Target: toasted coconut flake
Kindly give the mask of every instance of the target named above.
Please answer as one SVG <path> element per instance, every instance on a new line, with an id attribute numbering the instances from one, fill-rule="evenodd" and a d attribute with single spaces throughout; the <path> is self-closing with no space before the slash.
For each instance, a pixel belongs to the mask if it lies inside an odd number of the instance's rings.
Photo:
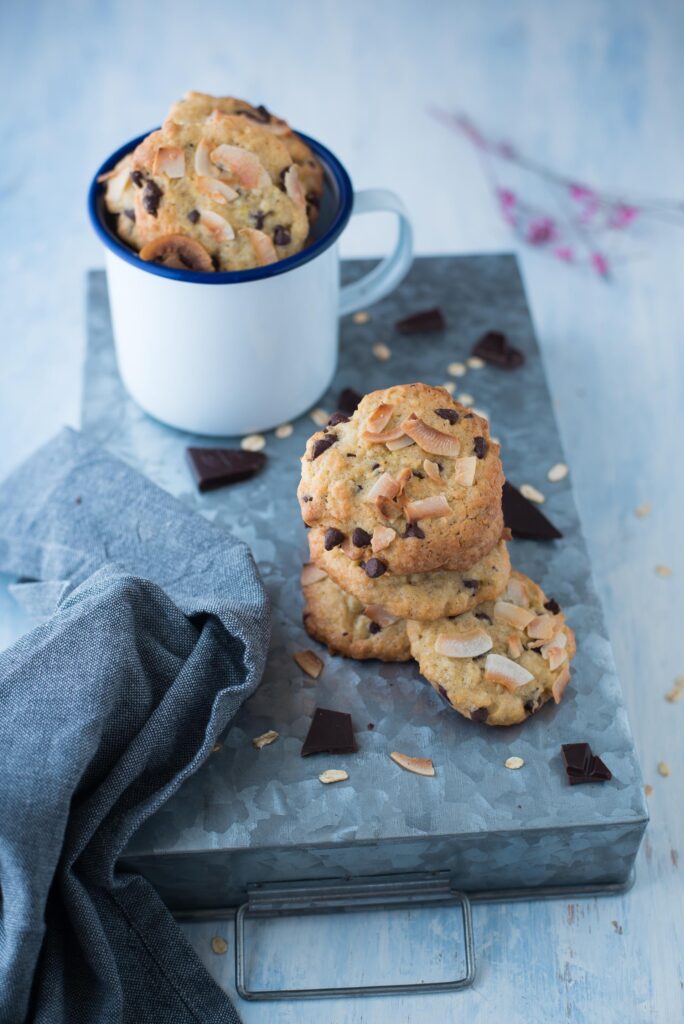
<path id="1" fill-rule="evenodd" d="M 252 744 L 256 749 L 260 749 L 273 743 L 279 737 L 279 733 L 274 730 L 270 730 L 252 739 Z"/>
<path id="2" fill-rule="evenodd" d="M 506 589 L 503 595 L 503 600 L 510 602 L 523 608 L 527 608 L 529 604 L 529 600 L 526 589 L 522 582 L 514 576 L 510 576 Z"/>
<path id="3" fill-rule="evenodd" d="M 525 763 L 524 759 L 518 756 L 511 756 L 504 762 L 504 766 L 508 769 L 513 770 L 517 770 L 523 767 Z"/>
<path id="4" fill-rule="evenodd" d="M 377 343 L 372 346 L 373 355 L 380 361 L 386 361 L 390 359 L 391 355 L 391 350 L 385 343 Z"/>
<path id="5" fill-rule="evenodd" d="M 424 519 L 438 518 L 450 515 L 451 511 L 450 507 L 444 494 L 441 494 L 405 503 L 404 512 L 408 520 L 412 522 Z"/>
<path id="6" fill-rule="evenodd" d="M 386 447 L 391 451 L 395 451 L 415 444 L 414 440 L 403 433 L 400 437 L 386 442 Z"/>
<path id="7" fill-rule="evenodd" d="M 292 165 L 286 172 L 283 180 L 285 185 L 286 193 L 296 206 L 302 209 L 306 208 L 306 200 L 304 190 L 301 183 L 296 165 Z"/>
<path id="8" fill-rule="evenodd" d="M 491 650 L 493 642 L 487 632 L 479 628 L 474 628 L 457 634 L 439 634 L 435 643 L 435 653 L 452 658 L 468 658 L 477 657 Z"/>
<path id="9" fill-rule="evenodd" d="M 339 769 L 328 769 L 319 774 L 319 781 L 324 784 L 331 784 L 348 780 L 349 776 L 345 770 Z"/>
<path id="10" fill-rule="evenodd" d="M 418 775 L 431 777 L 435 775 L 434 766 L 432 760 L 423 758 L 417 758 L 395 751 L 389 755 L 392 760 L 401 767 L 408 771 Z"/>
<path id="11" fill-rule="evenodd" d="M 513 693 L 518 688 L 534 680 L 534 676 L 521 665 L 502 655 L 489 653 L 485 663 L 485 680 L 496 683 L 503 686 Z"/>
<path id="12" fill-rule="evenodd" d="M 362 434 L 362 440 L 367 443 L 372 444 L 387 444 L 398 441 L 405 436 L 400 427 L 395 427 L 384 431 L 376 432 L 364 430 Z"/>
<path id="13" fill-rule="evenodd" d="M 535 617 L 534 613 L 515 604 L 502 600 L 497 600 L 494 605 L 494 618 L 498 620 L 506 622 L 523 631 L 527 626 Z"/>
<path id="14" fill-rule="evenodd" d="M 118 165 L 113 168 L 109 171 L 98 175 L 97 180 L 98 183 L 105 183 L 113 179 L 119 175 L 125 174 L 127 177 L 129 173 L 129 168 L 128 164 L 126 166 L 122 167 Z"/>
<path id="15" fill-rule="evenodd" d="M 397 535 L 395 530 L 390 527 L 380 526 L 376 526 L 373 532 L 371 540 L 371 546 L 373 553 L 377 553 L 387 548 L 395 539 Z"/>
<path id="16" fill-rule="evenodd" d="M 228 185 L 218 179 L 206 177 L 197 177 L 196 182 L 197 188 L 200 193 L 220 204 L 225 204 L 233 201 L 238 197 L 238 193 Z"/>
<path id="17" fill-rule="evenodd" d="M 427 476 L 432 480 L 439 483 L 441 482 L 441 475 L 439 465 L 431 460 L 425 459 L 423 462 L 423 468 Z"/>
<path id="18" fill-rule="evenodd" d="M 524 648 L 520 638 L 518 634 L 512 634 L 507 637 L 507 647 L 509 656 L 515 660 L 519 659 L 523 652 Z"/>
<path id="19" fill-rule="evenodd" d="M 218 176 L 218 172 L 215 166 L 211 163 L 209 146 L 206 139 L 202 138 L 195 151 L 194 165 L 196 176 L 209 178 Z"/>
<path id="20" fill-rule="evenodd" d="M 542 654 L 548 660 L 550 670 L 554 671 L 560 667 L 567 658 L 567 651 L 560 647 L 553 646 L 542 648 Z"/>
<path id="21" fill-rule="evenodd" d="M 99 177 L 98 181 L 103 182 L 107 181 L 106 198 L 109 204 L 118 204 L 122 202 L 124 193 L 130 184 L 130 167 L 127 162 L 123 167 L 115 168 L 106 174 Z"/>
<path id="22" fill-rule="evenodd" d="M 552 685 L 552 695 L 555 703 L 558 704 L 561 702 L 564 692 L 570 680 L 570 672 L 569 665 L 565 665 Z"/>
<path id="23" fill-rule="evenodd" d="M 402 495 L 408 482 L 412 477 L 413 473 L 410 467 L 404 467 L 399 473 L 396 479 L 398 486 L 398 497 Z"/>
<path id="24" fill-rule="evenodd" d="M 520 493 L 531 502 L 542 504 L 545 500 L 544 495 L 536 488 L 532 485 L 525 483 L 519 489 Z"/>
<path id="25" fill-rule="evenodd" d="M 292 656 L 297 665 L 308 675 L 313 678 L 318 678 L 323 670 L 324 664 L 320 657 L 313 651 L 308 649 L 294 652 Z"/>
<path id="26" fill-rule="evenodd" d="M 168 146 L 157 149 L 154 155 L 152 167 L 152 174 L 157 175 L 163 173 L 170 178 L 180 178 L 184 176 L 185 172 L 185 166 L 184 151 L 182 147 Z"/>
<path id="27" fill-rule="evenodd" d="M 529 637 L 534 639 L 551 640 L 557 629 L 558 622 L 555 615 L 546 614 L 538 616 L 532 618 L 525 628 Z"/>
<path id="28" fill-rule="evenodd" d="M 560 630 L 546 643 L 540 645 L 540 653 L 546 658 L 548 657 L 547 653 L 550 649 L 555 648 L 565 649 L 567 645 L 567 636 L 564 630 Z"/>
<path id="29" fill-rule="evenodd" d="M 266 444 L 266 439 L 263 435 L 257 434 L 252 434 L 242 438 L 240 447 L 244 450 L 254 452 L 262 450 Z"/>
<path id="30" fill-rule="evenodd" d="M 377 434 L 382 432 L 389 422 L 391 418 L 394 406 L 388 403 L 381 403 L 375 408 L 366 421 L 366 429 L 371 433 Z"/>
<path id="31" fill-rule="evenodd" d="M 396 497 L 399 491 L 399 485 L 395 479 L 388 473 L 384 472 L 374 483 L 367 493 L 364 500 L 369 503 L 375 503 L 382 499 L 392 499 Z"/>
<path id="32" fill-rule="evenodd" d="M 456 459 L 454 463 L 454 469 L 453 480 L 462 486 L 469 487 L 473 485 L 478 461 L 476 456 L 468 456 Z"/>
<path id="33" fill-rule="evenodd" d="M 258 157 L 254 153 L 240 147 L 222 143 L 210 152 L 210 161 L 218 168 L 220 173 L 230 175 L 237 183 L 246 188 L 251 189 L 265 188 L 271 184 L 270 176 Z"/>
<path id="34" fill-rule="evenodd" d="M 214 268 L 210 255 L 198 241 L 187 236 L 176 234 L 170 234 L 157 237 L 148 243 L 140 250 L 139 255 L 142 260 L 155 262 L 165 266 L 181 269 L 188 269 L 205 272 L 213 272 Z"/>
<path id="35" fill-rule="evenodd" d="M 220 215 L 207 210 L 201 211 L 199 221 L 204 228 L 209 231 L 216 241 L 220 243 L 233 240 L 235 236 L 234 230 L 228 221 Z"/>
<path id="36" fill-rule="evenodd" d="M 300 576 L 300 583 L 302 587 L 308 586 L 327 578 L 327 573 L 312 562 L 308 562 L 303 565 Z"/>
<path id="37" fill-rule="evenodd" d="M 460 442 L 453 436 L 431 427 L 419 418 L 412 414 L 401 425 L 402 431 L 416 442 L 420 448 L 430 454 L 440 455 L 453 458 L 457 457 L 460 451 Z"/>
<path id="38" fill-rule="evenodd" d="M 263 232 L 256 229 L 246 228 L 241 228 L 239 234 L 248 238 L 251 244 L 259 265 L 264 266 L 276 262 L 278 258 L 272 241 L 269 236 Z"/>
<path id="39" fill-rule="evenodd" d="M 399 617 L 395 616 L 390 613 L 379 604 L 372 604 L 364 607 L 363 614 L 372 621 L 383 628 L 390 626 L 399 621 Z"/>

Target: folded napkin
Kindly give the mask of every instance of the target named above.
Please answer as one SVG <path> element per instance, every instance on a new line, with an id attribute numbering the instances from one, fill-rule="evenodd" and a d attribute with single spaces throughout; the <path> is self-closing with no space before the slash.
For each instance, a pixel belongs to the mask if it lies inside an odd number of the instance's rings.
<path id="1" fill-rule="evenodd" d="M 0 485 L 0 569 L 32 580 L 16 587 L 26 607 L 47 618 L 0 657 L 0 1020 L 5 1024 L 27 1020 L 50 1024 L 234 1022 L 239 1019 L 229 999 L 213 981 L 150 885 L 139 875 L 117 869 L 117 859 L 135 830 L 207 759 L 216 740 L 259 682 L 267 653 L 270 625 L 267 597 L 248 549 L 108 454 L 67 429 Z"/>

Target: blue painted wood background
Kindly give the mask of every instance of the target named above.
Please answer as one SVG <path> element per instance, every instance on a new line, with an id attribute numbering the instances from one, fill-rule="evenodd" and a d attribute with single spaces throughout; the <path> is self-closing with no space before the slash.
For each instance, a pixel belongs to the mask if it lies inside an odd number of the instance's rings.
<path id="1" fill-rule="evenodd" d="M 65 422 L 77 423 L 83 350 L 84 271 L 103 262 L 84 215 L 86 181 L 101 159 L 123 141 L 156 124 L 170 101 L 189 87 L 244 96 L 270 105 L 338 152 L 358 186 L 385 185 L 399 191 L 412 213 L 419 252 L 498 251 L 513 246 L 471 148 L 428 116 L 430 106 L 459 107 L 561 171 L 615 189 L 684 198 L 684 7 L 676 0 L 576 0 L 563 4 L 517 0 L 407 2 L 403 0 L 295 0 L 254 5 L 229 2 L 43 2 L 0 6 L 2 156 L 0 174 L 2 355 L 0 361 L 0 476 Z M 681 641 L 684 586 L 682 515 L 684 233 L 665 225 L 644 240 L 612 284 L 601 283 L 523 248 L 523 269 L 647 783 L 652 821 L 639 861 L 637 886 L 628 897 L 572 903 L 480 907 L 474 912 L 481 972 L 473 990 L 455 995 L 303 1004 L 242 1004 L 244 1021 L 352 1024 L 443 1020 L 473 1024 L 620 1021 L 672 1024 L 683 1019 L 684 897 L 678 858 L 684 847 L 682 803 L 684 701 L 669 704 L 663 696 L 684 669 Z M 352 922 L 281 924 L 255 947 L 262 983 L 311 981 L 314 969 L 346 980 L 408 971 L 419 949 L 438 948 L 435 962 L 447 964 L 459 935 L 452 916 L 420 920 L 381 918 L 352 933 Z M 345 255 L 373 255 L 389 245 L 389 226 L 365 217 L 344 236 Z M 187 932 L 220 982 L 232 985 L 232 959 L 211 952 L 210 939 L 229 930 L 194 924 Z M 8 602 L 0 604 L 0 642 L 9 642 L 17 625 Z M 645 501 L 653 506 L 649 517 L 637 519 L 633 509 Z M 655 574 L 656 563 L 673 568 L 668 579 Z M 670 777 L 657 774 L 660 760 L 669 763 Z"/>

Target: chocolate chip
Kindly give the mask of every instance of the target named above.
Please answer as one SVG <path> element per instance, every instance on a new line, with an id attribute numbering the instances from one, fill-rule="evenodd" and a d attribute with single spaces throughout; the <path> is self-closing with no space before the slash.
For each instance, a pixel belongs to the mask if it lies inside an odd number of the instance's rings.
<path id="1" fill-rule="evenodd" d="M 612 774 L 600 757 L 594 755 L 588 743 L 582 742 L 581 743 L 567 744 L 561 746 L 561 752 L 569 783 L 573 785 L 608 781 L 612 778 Z"/>
<path id="2" fill-rule="evenodd" d="M 337 408 L 341 411 L 351 416 L 355 411 L 363 396 L 351 388 L 345 388 L 340 393 L 337 404 Z"/>
<path id="3" fill-rule="evenodd" d="M 353 530 L 352 537 L 352 542 L 355 547 L 363 547 L 368 546 L 371 542 L 371 535 L 366 531 L 358 527 Z"/>
<path id="4" fill-rule="evenodd" d="M 273 236 L 274 243 L 279 246 L 285 246 L 290 244 L 291 236 L 289 229 L 281 225 L 276 225 L 274 229 Z"/>
<path id="5" fill-rule="evenodd" d="M 256 211 L 249 215 L 257 230 L 261 230 L 263 227 L 265 216 L 264 212 L 260 211 Z"/>
<path id="6" fill-rule="evenodd" d="M 465 587 L 475 592 L 479 589 L 480 585 L 480 581 L 476 579 L 464 579 L 463 583 Z"/>
<path id="7" fill-rule="evenodd" d="M 142 195 L 142 203 L 144 210 L 152 216 L 156 217 L 163 193 L 157 184 L 153 180 L 148 180 L 144 187 Z"/>
<path id="8" fill-rule="evenodd" d="M 399 333 L 404 334 L 424 333 L 442 330 L 446 327 L 446 322 L 443 313 L 437 306 L 408 316 L 400 320 L 395 323 L 395 328 Z"/>
<path id="9" fill-rule="evenodd" d="M 414 469 L 413 471 L 412 469 L 412 475 L 416 478 L 420 479 L 424 479 L 425 475 L 422 471 Z"/>
<path id="10" fill-rule="evenodd" d="M 141 171 L 135 170 L 130 173 L 130 177 L 134 185 L 140 189 L 143 185 L 144 181 L 144 177 Z"/>
<path id="11" fill-rule="evenodd" d="M 123 211 L 126 217 L 134 223 L 136 219 L 134 209 L 128 208 Z"/>
<path id="12" fill-rule="evenodd" d="M 343 754 L 356 752 L 358 748 L 354 739 L 352 720 L 350 714 L 316 707 L 308 733 L 301 750 L 301 756 L 305 757 L 316 753 Z"/>
<path id="13" fill-rule="evenodd" d="M 203 492 L 250 478 L 262 469 L 267 460 L 264 452 L 250 452 L 238 449 L 187 447 L 186 457 L 199 491 Z"/>
<path id="14" fill-rule="evenodd" d="M 192 224 L 196 224 L 200 218 L 200 214 L 198 210 L 194 209 L 187 214 L 188 219 Z"/>
<path id="15" fill-rule="evenodd" d="M 313 445 L 310 462 L 316 459 L 338 441 L 336 434 L 328 434 L 328 435 L 315 441 Z"/>
<path id="16" fill-rule="evenodd" d="M 320 207 L 321 198 L 319 194 L 310 190 L 305 197 L 307 203 L 317 209 L 321 208 Z"/>
<path id="17" fill-rule="evenodd" d="M 425 539 L 425 534 L 421 527 L 416 523 L 408 523 L 403 536 L 404 539 L 413 538 L 421 540 Z"/>
<path id="18" fill-rule="evenodd" d="M 324 537 L 324 546 L 327 551 L 331 550 L 344 542 L 345 536 L 338 528 L 331 527 L 326 530 Z"/>
<path id="19" fill-rule="evenodd" d="M 509 482 L 505 481 L 503 486 L 502 505 L 505 526 L 510 529 L 514 538 L 523 539 L 548 540 L 561 538 L 562 534 L 539 510 L 534 504 L 527 499 Z"/>
<path id="20" fill-rule="evenodd" d="M 472 349 L 472 355 L 480 358 L 491 365 L 509 370 L 517 368 L 524 363 L 524 354 L 518 349 L 510 345 L 507 336 L 501 331 L 488 331 L 476 342 Z"/>
<path id="21" fill-rule="evenodd" d="M 368 561 L 361 563 L 361 566 L 364 570 L 369 578 L 375 579 L 381 576 L 386 572 L 387 566 L 383 561 L 375 557 L 371 557 Z"/>
<path id="22" fill-rule="evenodd" d="M 544 608 L 551 613 L 555 615 L 559 614 L 561 612 L 561 608 L 556 600 L 551 598 L 544 603 Z"/>
<path id="23" fill-rule="evenodd" d="M 483 723 L 487 721 L 488 717 L 488 710 L 485 706 L 481 708 L 477 708 L 470 712 L 470 716 L 471 720 L 476 722 Z"/>
<path id="24" fill-rule="evenodd" d="M 269 123 L 271 119 L 271 115 L 265 106 L 261 105 L 254 110 L 240 109 L 235 111 L 236 115 L 244 116 L 251 120 L 261 123 Z"/>
<path id="25" fill-rule="evenodd" d="M 376 622 L 371 622 L 369 628 L 369 633 L 374 635 L 380 632 L 382 627 Z"/>
<path id="26" fill-rule="evenodd" d="M 434 410 L 437 415 L 446 420 L 453 425 L 459 421 L 459 413 L 455 410 L 447 408 L 438 408 Z"/>
<path id="27" fill-rule="evenodd" d="M 478 436 L 473 439 L 473 450 L 478 459 L 482 459 L 485 457 L 488 447 L 487 443 L 484 437 Z"/>
<path id="28" fill-rule="evenodd" d="M 310 502 L 313 500 L 312 496 L 304 495 L 302 500 L 306 503 Z"/>
<path id="29" fill-rule="evenodd" d="M 332 415 L 328 421 L 328 426 L 334 426 L 349 421 L 349 417 L 341 412 L 337 412 Z"/>
<path id="30" fill-rule="evenodd" d="M 486 622 L 491 625 L 492 624 L 492 620 L 489 615 L 483 612 L 475 612 L 475 617 L 481 620 Z"/>

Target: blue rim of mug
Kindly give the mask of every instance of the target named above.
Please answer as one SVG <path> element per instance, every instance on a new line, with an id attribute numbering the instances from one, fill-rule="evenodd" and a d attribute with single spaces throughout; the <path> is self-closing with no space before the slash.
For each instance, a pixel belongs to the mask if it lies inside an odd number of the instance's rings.
<path id="1" fill-rule="evenodd" d="M 266 266 L 239 271 L 219 272 L 205 272 L 171 268 L 151 262 L 141 260 L 138 254 L 119 239 L 104 220 L 103 185 L 97 178 L 111 170 L 121 159 L 135 148 L 150 133 L 146 133 L 126 143 L 107 158 L 95 174 L 90 186 L 88 196 L 88 212 L 93 229 L 103 244 L 111 251 L 126 262 L 147 273 L 173 280 L 207 284 L 231 284 L 268 279 L 295 269 L 312 260 L 334 244 L 350 219 L 353 205 L 353 188 L 347 171 L 334 154 L 319 142 L 298 131 L 299 137 L 310 147 L 323 165 L 325 174 L 337 197 L 337 208 L 329 228 L 321 238 L 315 240 L 298 253 Z"/>

